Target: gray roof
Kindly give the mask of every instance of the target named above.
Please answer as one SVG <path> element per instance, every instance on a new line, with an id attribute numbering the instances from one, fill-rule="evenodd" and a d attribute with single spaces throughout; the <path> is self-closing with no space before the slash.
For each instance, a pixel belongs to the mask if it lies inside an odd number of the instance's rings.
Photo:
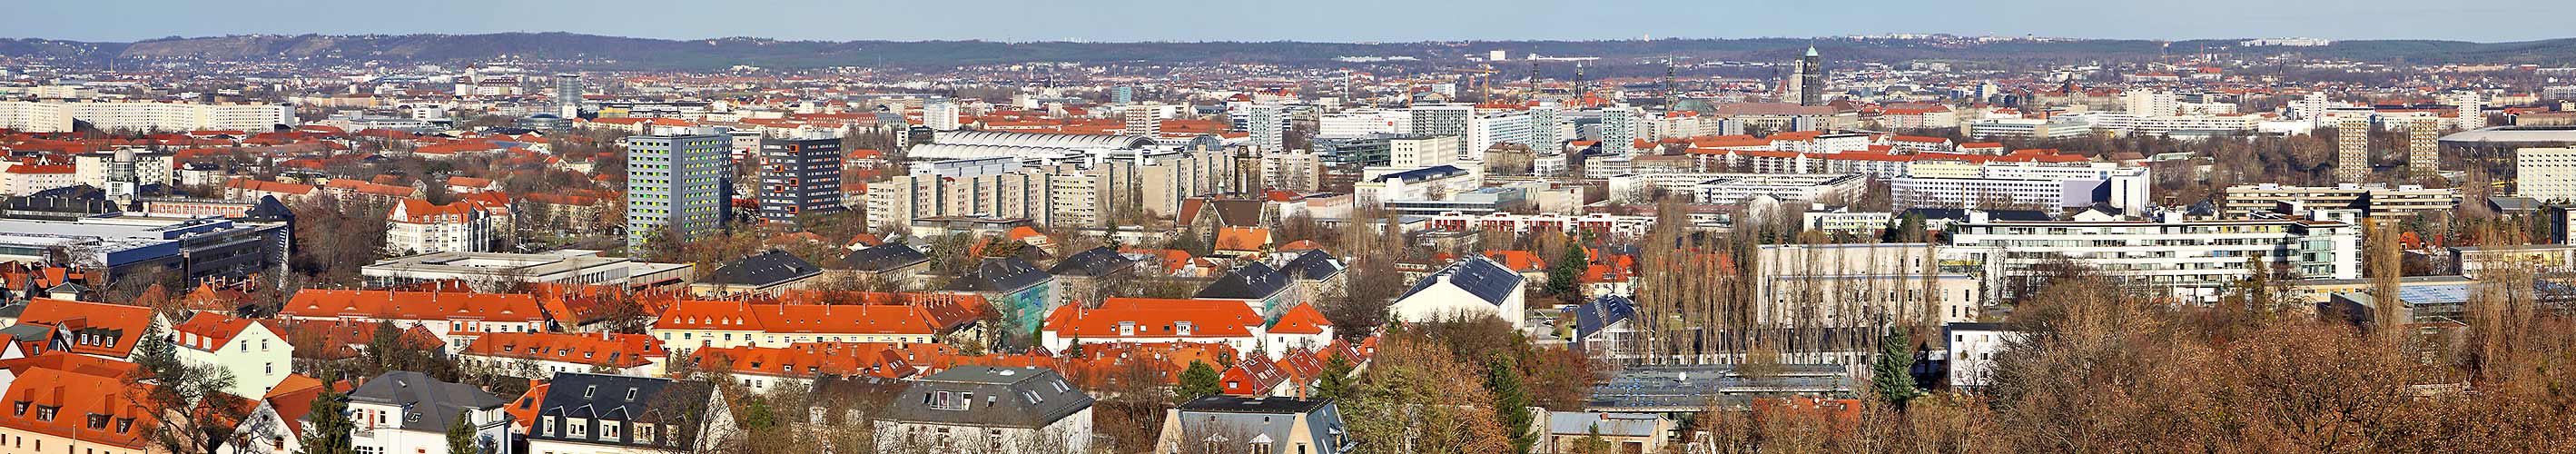
<path id="1" fill-rule="evenodd" d="M 1520 291 L 1524 277 L 1485 257 L 1477 256 L 1456 262 L 1417 281 L 1414 286 L 1403 293 L 1404 297 L 1409 297 L 1437 283 L 1446 282 L 1458 287 L 1490 304 L 1502 305 L 1514 292 Z"/>
<path id="2" fill-rule="evenodd" d="M 1131 267 L 1134 262 L 1111 248 L 1104 246 L 1078 252 L 1061 260 L 1048 270 L 1048 274 L 1060 276 L 1101 276 L 1111 274 Z"/>
<path id="3" fill-rule="evenodd" d="M 670 428 L 662 437 L 677 437 L 678 446 L 692 446 L 696 430 L 701 424 L 713 389 L 701 382 L 681 382 L 667 379 L 579 373 L 556 373 L 539 405 L 538 418 L 581 418 L 592 427 L 584 432 L 594 437 L 603 433 L 595 428 L 600 423 L 626 421 L 656 423 Z M 601 440 L 593 438 L 571 438 L 567 429 L 552 436 L 533 434 L 527 438 L 611 445 L 633 445 L 631 437 L 626 441 Z"/>
<path id="4" fill-rule="evenodd" d="M 1630 299 L 1617 295 L 1604 295 L 1591 302 L 1579 306 L 1575 309 L 1576 321 L 1575 337 L 1579 340 L 1601 331 L 1609 326 L 1629 319 L 1635 315 L 1635 305 Z"/>
<path id="5" fill-rule="evenodd" d="M 459 413 L 468 410 L 490 410 L 506 405 L 508 401 L 471 385 L 439 381 L 423 373 L 394 370 L 367 381 L 347 395 L 352 401 L 391 405 L 402 409 L 402 429 L 423 432 L 443 432 L 456 423 Z"/>
<path id="6" fill-rule="evenodd" d="M 1555 412 L 1550 412 L 1547 424 L 1548 433 L 1556 435 L 1582 435 L 1597 434 L 1605 436 L 1640 437 L 1656 436 L 1660 417 L 1654 414 L 1634 413 Z"/>
<path id="7" fill-rule="evenodd" d="M 1153 146 L 1152 138 L 1139 135 L 1113 135 L 1011 132 L 995 131 L 965 131 L 936 132 L 933 143 L 953 145 L 989 145 L 1023 147 L 1090 148 L 1133 149 Z"/>
<path id="8" fill-rule="evenodd" d="M 1347 429 L 1335 403 L 1329 399 L 1301 399 L 1290 397 L 1245 397 L 1222 395 L 1210 395 L 1186 402 L 1176 407 L 1186 437 L 1202 438 L 1212 436 L 1224 436 L 1228 444 L 1245 444 L 1267 437 L 1273 453 L 1291 453 L 1289 442 L 1298 438 L 1292 432 L 1299 417 L 1308 422 L 1306 438 L 1320 444 L 1331 444 L 1338 440 L 1344 446 L 1329 446 L 1319 449 L 1325 453 L 1343 452 L 1355 446 L 1355 441 L 1346 436 L 1340 437 Z M 1182 440 L 1186 445 L 1207 440 Z"/>
<path id="9" fill-rule="evenodd" d="M 1016 258 L 984 258 L 975 271 L 955 279 L 945 290 L 988 292 L 1010 292 L 1047 282 L 1053 277 L 1024 260 Z"/>
<path id="10" fill-rule="evenodd" d="M 993 427 L 1042 427 L 1091 407 L 1095 399 L 1074 387 L 1053 370 L 1039 368 L 1001 367 L 970 365 L 956 367 L 916 380 L 884 413 L 884 418 L 891 421 Z M 933 407 L 943 394 L 963 407 L 956 409 Z"/>
<path id="11" fill-rule="evenodd" d="M 774 249 L 728 263 L 718 269 L 704 281 L 714 283 L 744 285 L 768 285 L 791 281 L 820 274 L 821 270 L 813 264 L 786 252 Z"/>
<path id="12" fill-rule="evenodd" d="M 894 242 L 853 251 L 840 259 L 839 266 L 850 269 L 874 272 L 891 270 L 929 261 L 926 255 L 904 243 Z"/>
<path id="13" fill-rule="evenodd" d="M 1247 265 L 1231 270 L 1195 294 L 1194 298 L 1236 299 L 1251 300 L 1266 299 L 1286 289 L 1291 282 L 1290 277 L 1260 262 L 1254 262 Z"/>
<path id="14" fill-rule="evenodd" d="M 1295 279 L 1314 280 L 1325 279 L 1341 272 L 1345 268 L 1339 259 L 1324 251 L 1318 250 L 1310 250 L 1299 254 L 1293 259 L 1281 265 L 1280 271 Z"/>

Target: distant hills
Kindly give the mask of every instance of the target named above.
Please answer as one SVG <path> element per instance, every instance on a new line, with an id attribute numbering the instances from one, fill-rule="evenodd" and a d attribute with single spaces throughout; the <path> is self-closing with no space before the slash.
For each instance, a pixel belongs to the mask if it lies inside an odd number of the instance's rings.
<path id="1" fill-rule="evenodd" d="M 137 59 L 208 58 L 224 60 L 329 63 L 451 64 L 511 58 L 582 69 L 717 70 L 739 65 L 792 69 L 844 66 L 927 68 L 1036 62 L 1131 63 L 1231 62 L 1300 65 L 1333 65 L 1336 57 L 1408 57 L 1427 62 L 1457 62 L 1489 50 L 1508 50 L 1515 59 L 1535 52 L 1543 55 L 1603 57 L 1607 65 L 1673 56 L 1697 60 L 1779 61 L 1794 58 L 1811 43 L 1835 59 L 1880 61 L 1937 60 L 2040 63 L 2153 59 L 2166 52 L 2257 56 L 2293 52 L 2310 57 L 2419 63 L 2521 63 L 2561 66 L 2576 60 L 2576 38 L 2502 43 L 2407 40 L 2343 41 L 2320 47 L 2237 47 L 2238 40 L 2178 41 L 2169 45 L 2147 40 L 2001 41 L 1983 42 L 1960 39 L 1854 39 L 1836 38 L 1673 39 L 1644 41 L 1485 41 L 1378 43 L 1256 42 L 1126 42 L 1122 43 L 942 41 L 787 41 L 753 38 L 671 40 L 556 33 L 503 33 L 464 35 L 257 35 L 163 39 L 121 43 L 28 39 L 0 40 L 0 56 L 43 58 L 85 66 Z"/>

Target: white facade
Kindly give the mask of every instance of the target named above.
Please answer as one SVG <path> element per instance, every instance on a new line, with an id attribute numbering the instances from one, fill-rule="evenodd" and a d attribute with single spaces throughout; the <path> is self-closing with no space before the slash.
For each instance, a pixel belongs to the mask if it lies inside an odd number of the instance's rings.
<path id="1" fill-rule="evenodd" d="M 1393 110 L 1362 109 L 1319 115 L 1317 138 L 1348 138 L 1365 137 L 1375 134 L 1400 134 L 1410 132 L 1411 111 L 1398 109 Z"/>
<path id="2" fill-rule="evenodd" d="M 1463 159 L 1481 162 L 1486 160 L 1482 155 L 1487 149 L 1498 143 L 1531 144 L 1536 134 L 1535 124 L 1527 112 L 1507 111 L 1479 115 L 1471 119 L 1466 138 L 1466 154 Z"/>
<path id="3" fill-rule="evenodd" d="M 2139 288 L 2170 293 L 2178 300 L 2200 302 L 2215 301 L 2229 284 L 2249 276 L 2248 262 L 2256 256 L 2285 270 L 2290 278 L 2354 279 L 2359 277 L 2358 228 L 2348 223 L 2297 219 L 2185 221 L 2174 215 L 2158 221 L 1988 221 L 1981 212 L 1971 212 L 1971 220 L 1954 225 L 1950 244 L 1944 248 L 1945 270 L 1978 273 L 1983 278 L 1990 298 L 2000 298 L 2019 281 L 2044 278 L 2046 264 L 2061 258 L 2087 266 Z"/>
<path id="4" fill-rule="evenodd" d="M 2576 201 L 2576 147 L 2562 148 L 2523 148 L 2516 151 L 2514 159 L 2517 173 L 2517 195 L 2544 201 Z"/>
<path id="5" fill-rule="evenodd" d="M 1977 323 L 1956 323 L 1945 326 L 1947 346 L 1945 353 L 1948 359 L 1948 383 L 1953 388 L 1970 390 L 1983 388 L 1991 382 L 1995 356 L 2014 343 L 2026 338 L 2028 334 L 2007 330 L 2000 325 Z"/>
<path id="6" fill-rule="evenodd" d="M 1454 151 L 1459 149 L 1461 138 L 1457 136 L 1433 136 L 1429 137 L 1393 139 L 1389 141 L 1390 167 L 1397 169 L 1414 169 L 1454 164 L 1458 162 L 1458 154 Z"/>
<path id="7" fill-rule="evenodd" d="M 2153 203 L 2148 197 L 2151 180 L 2148 169 L 2143 167 L 2122 167 L 2113 163 L 2071 163 L 1993 162 L 1980 164 L 1917 162 L 1908 166 L 1908 176 L 1891 180 L 1891 194 L 1899 208 L 1922 208 L 2043 209 L 2086 206 L 2098 201 L 2120 209 L 2123 215 L 2139 216 Z"/>
<path id="8" fill-rule="evenodd" d="M 276 125 L 293 124 L 293 111 L 289 106 L 272 104 L 210 104 L 167 102 L 69 102 L 47 101 L 0 101 L 0 127 L 28 132 L 69 132 L 73 118 L 89 122 L 101 130 L 124 131 L 239 130 L 249 132 L 266 132 Z"/>
<path id="9" fill-rule="evenodd" d="M 412 454 L 459 454 L 449 452 L 445 432 L 409 430 L 402 428 L 405 409 L 380 403 L 353 400 L 346 405 L 358 427 L 351 435 L 350 443 L 359 453 Z M 513 434 L 502 407 L 465 412 L 477 429 L 478 437 L 496 440 L 510 440 Z M 501 449 L 494 454 L 509 454 L 509 442 L 496 443 Z M 549 450 L 557 454 L 567 454 L 584 451 Z"/>

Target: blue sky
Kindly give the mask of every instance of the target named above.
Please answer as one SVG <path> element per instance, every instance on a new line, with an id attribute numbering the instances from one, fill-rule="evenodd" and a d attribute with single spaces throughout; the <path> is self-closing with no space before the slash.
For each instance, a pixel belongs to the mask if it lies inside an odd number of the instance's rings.
<path id="1" fill-rule="evenodd" d="M 393 2 L 362 0 L 16 0 L 0 37 L 117 41 L 238 34 L 382 34 L 548 31 L 675 39 L 745 36 L 806 40 L 935 40 L 939 39 L 1133 41 L 1367 41 L 1796 37 L 1894 33 L 1935 33 L 2155 39 L 2305 36 L 2340 39 L 2429 39 L 2515 41 L 2576 36 L 2576 30 L 2543 18 L 2576 17 L 2576 0 L 2493 0 L 2462 2 L 2411 0 L 1638 0 L 1490 0 L 1482 1 L 1342 0 L 1229 1 L 1221 0 L 848 0 L 840 1 L 734 0 L 440 0 Z"/>

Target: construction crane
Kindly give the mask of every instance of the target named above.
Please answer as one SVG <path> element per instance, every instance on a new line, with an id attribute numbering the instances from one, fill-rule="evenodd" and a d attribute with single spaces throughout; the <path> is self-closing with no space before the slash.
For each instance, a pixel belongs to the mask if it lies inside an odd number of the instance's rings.
<path id="1" fill-rule="evenodd" d="M 1453 72 L 1467 74 L 1468 83 L 1476 87 L 1480 94 L 1479 102 L 1490 102 L 1491 98 L 1490 92 L 1492 75 L 1498 73 L 1487 66 L 1479 68 L 1461 68 L 1449 70 Z"/>

